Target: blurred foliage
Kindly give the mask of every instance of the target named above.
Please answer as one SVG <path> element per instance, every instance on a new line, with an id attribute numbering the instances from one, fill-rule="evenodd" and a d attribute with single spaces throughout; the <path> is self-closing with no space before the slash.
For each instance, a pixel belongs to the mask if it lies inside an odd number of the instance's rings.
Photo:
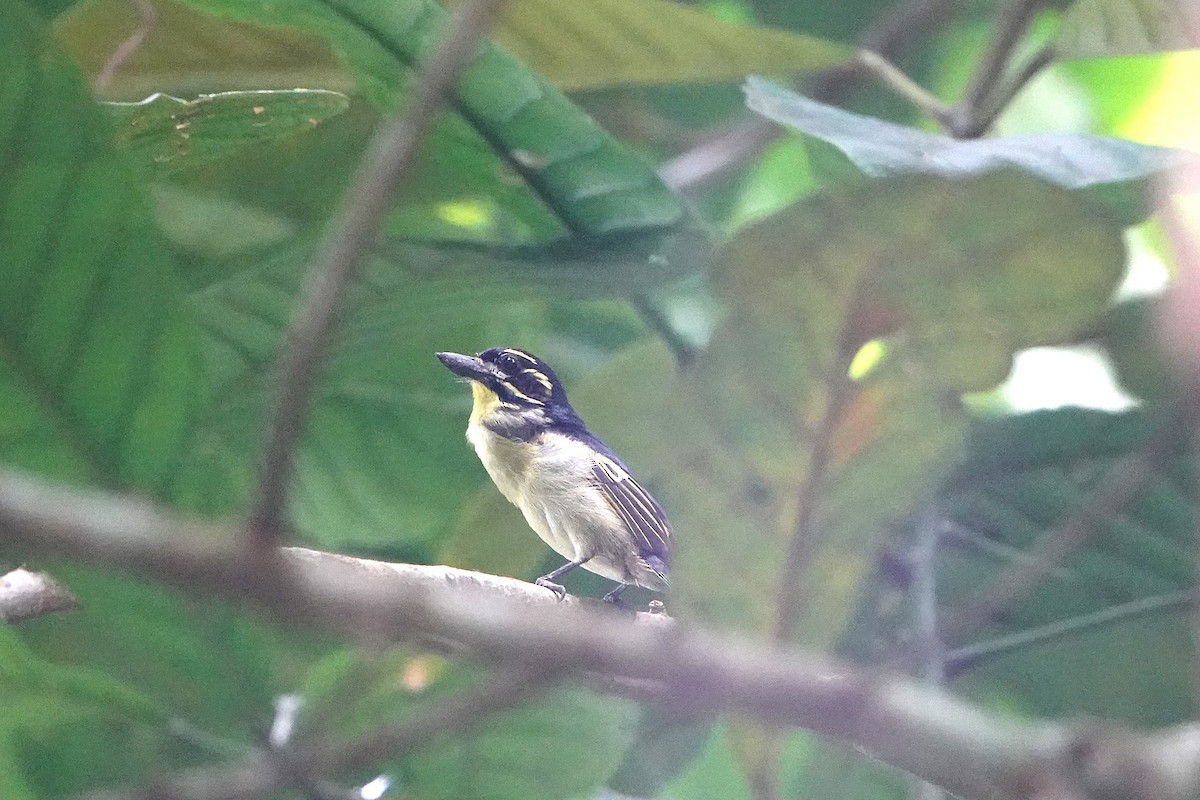
<path id="1" fill-rule="evenodd" d="M 677 532 L 670 610 L 678 616 L 870 660 L 890 658 L 912 638 L 911 553 L 931 502 L 950 524 L 935 563 L 941 606 L 954 608 L 1074 511 L 1122 458 L 1143 448 L 1176 396 L 1169 367 L 1156 353 L 1154 300 L 1110 304 L 1128 264 L 1125 227 L 1155 212 L 1146 189 L 1171 160 L 1151 122 L 1195 112 L 1175 94 L 1200 86 L 1166 50 L 1181 45 L 1171 0 L 1074 0 L 1043 11 L 1032 38 L 1078 60 L 1056 63 L 1010 106 L 996 130 L 1024 133 L 961 143 L 929 132 L 914 110 L 876 88 L 852 94 L 841 109 L 804 98 L 808 73 L 839 63 L 865 28 L 893 8 L 879 0 L 515 2 L 456 90 L 453 112 L 439 120 L 353 287 L 315 397 L 297 466 L 290 515 L 298 539 L 323 547 L 530 577 L 547 567 L 548 551 L 490 485 L 462 435 L 470 399 L 431 354 L 513 343 L 555 364 L 578 410 L 665 504 Z M 415 66 L 434 43 L 447 15 L 433 0 L 157 0 L 143 41 L 89 90 L 123 41 L 143 23 L 134 5 L 116 1 L 0 3 L 0 462 L 57 480 L 136 493 L 193 513 L 223 518 L 244 510 L 274 359 L 307 263 L 380 117 L 404 106 Z M 236 757 L 261 743 L 282 692 L 304 698 L 298 737 L 346 737 L 400 718 L 480 679 L 475 672 L 410 647 L 377 652 L 274 625 L 238 609 L 115 574 L 0 547 L 0 567 L 30 561 L 57 574 L 82 601 L 81 611 L 0 631 L 0 798 L 55 797 Z M 1195 467 L 1182 451 L 1038 591 L 951 653 L 952 688 L 995 707 L 1035 715 L 1095 714 L 1153 726 L 1191 716 L 1189 620 L 1174 596 L 1192 584 Z M 694 719 L 568 686 L 345 781 L 389 775 L 397 796 L 569 799 L 612 789 L 633 796 L 740 798 L 763 795 L 881 800 L 906 796 L 902 775 L 802 732 L 775 735 L 736 719 Z M 1003 380 L 1019 349 L 1086 340 L 1102 344 L 1141 410 L 1119 414 L 1066 408 L 1008 416 L 978 398 Z M 972 2 L 913 37 L 901 64 L 922 83 L 953 100 L 989 41 L 994 3 Z M 736 164 L 731 177 L 672 192 L 652 166 L 757 112 L 792 130 Z M 571 575 L 572 591 L 600 593 L 599 579 Z"/>

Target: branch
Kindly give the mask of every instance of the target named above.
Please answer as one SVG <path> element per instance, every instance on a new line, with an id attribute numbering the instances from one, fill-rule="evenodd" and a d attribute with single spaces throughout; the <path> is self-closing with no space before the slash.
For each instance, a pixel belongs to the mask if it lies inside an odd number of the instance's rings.
<path id="1" fill-rule="evenodd" d="M 659 168 L 659 177 L 675 190 L 684 190 L 721 177 L 753 158 L 780 134 L 778 126 L 765 118 L 755 115 L 744 121 L 722 127 L 696 146 L 674 157 Z M 860 47 L 878 54 L 885 59 L 896 60 L 924 34 L 949 21 L 959 0 L 908 0 L 871 24 L 860 40 Z M 807 95 L 827 104 L 838 104 L 861 85 L 869 73 L 859 65 L 853 64 L 827 70 L 813 77 Z"/>
<path id="2" fill-rule="evenodd" d="M 1051 48 L 1044 48 L 1033 58 L 1002 88 L 1013 54 L 1037 12 L 1047 4 L 1048 0 L 1009 0 L 1002 6 L 997 18 L 995 35 L 976 68 L 960 102 L 953 107 L 942 121 L 950 134 L 959 138 L 975 138 L 984 134 L 1015 95 L 1031 78 L 1052 60 L 1053 54 Z"/>
<path id="3" fill-rule="evenodd" d="M 915 82 L 896 66 L 878 54 L 870 50 L 860 49 L 856 55 L 856 63 L 876 77 L 881 82 L 895 93 L 908 101 L 942 126 L 946 126 L 950 113 L 950 108 L 939 99 Z"/>
<path id="4" fill-rule="evenodd" d="M 777 592 L 775 635 L 776 641 L 787 641 L 793 634 L 802 612 L 803 572 L 811 563 L 820 543 L 818 524 L 817 506 L 829 472 L 834 436 L 854 386 L 848 377 L 848 360 L 853 354 L 847 354 L 848 348 L 839 347 L 839 356 L 831 370 L 831 377 L 827 380 L 828 400 L 815 435 L 798 495 L 796 521 L 788 543 L 788 549 Z"/>
<path id="5" fill-rule="evenodd" d="M 473 688 L 412 714 L 400 723 L 373 731 L 354 740 L 342 742 L 319 742 L 288 750 L 261 751 L 229 765 L 193 769 L 155 782 L 144 789 L 119 792 L 102 791 L 86 795 L 82 800 L 259 800 L 285 788 L 311 786 L 316 778 L 359 769 L 428 744 L 439 735 L 469 728 L 487 716 L 515 705 L 545 686 L 553 676 L 548 670 L 503 670 Z"/>
<path id="6" fill-rule="evenodd" d="M 290 577 L 284 591 L 249 572 L 232 524 L 218 528 L 175 516 L 142 502 L 97 492 L 77 493 L 0 470 L 0 532 L 11 542 L 104 566 L 140 573 L 192 593 L 248 601 L 283 620 L 400 639 L 423 635 L 460 643 L 479 661 L 563 673 L 591 671 L 660 684 L 659 700 L 697 713 L 736 709 L 768 722 L 799 726 L 839 739 L 970 800 L 1004 798 L 1032 800 L 1050 786 L 1088 800 L 1192 800 L 1200 790 L 1200 729 L 1190 726 L 1144 734 L 1103 726 L 1074 726 L 1045 721 L 1024 722 L 988 712 L 904 677 L 877 673 L 791 649 L 766 646 L 728 634 L 711 635 L 639 614 L 636 625 L 619 612 L 578 602 L 526 601 L 487 590 L 460 571 L 439 568 L 441 579 L 412 580 L 430 568 L 391 565 L 301 550 L 284 550 L 280 557 Z M 637 688 L 644 698 L 649 683 Z M 1112 794 L 1114 785 L 1128 794 Z"/>
<path id="7" fill-rule="evenodd" d="M 0 623 L 12 624 L 52 613 L 70 611 L 77 607 L 78 601 L 64 586 L 46 573 L 32 572 L 19 567 L 0 577 Z"/>
<path id="8" fill-rule="evenodd" d="M 346 291 L 396 191 L 415 164 L 423 140 L 438 117 L 459 75 L 476 55 L 478 42 L 489 28 L 501 4 L 500 0 L 474 0 L 457 5 L 446 33 L 418 75 L 406 108 L 383 123 L 371 142 L 351 186 L 322 243 L 310 262 L 304 283 L 303 300 L 294 310 L 277 364 L 278 385 L 268 413 L 259 461 L 257 498 L 247 527 L 250 548 L 261 555 L 278 545 L 287 491 L 292 476 L 294 456 L 327 340 L 335 327 L 336 315 Z"/>
<path id="9" fill-rule="evenodd" d="M 1043 625 L 963 646 L 945 654 L 945 672 L 952 677 L 975 667 L 984 660 L 1084 632 L 1097 627 L 1128 621 L 1141 616 L 1159 613 L 1195 604 L 1197 599 L 1196 590 L 1181 590 L 1147 597 L 1107 607 L 1097 611 L 1056 620 Z"/>
<path id="10" fill-rule="evenodd" d="M 1004 75 L 1012 55 L 1038 10 L 1046 5 L 1047 0 L 1008 0 L 1001 8 L 996 20 L 995 35 L 976 68 L 963 94 L 962 105 L 968 109 L 977 109 L 986 102 Z"/>
<path id="11" fill-rule="evenodd" d="M 1045 535 L 1027 553 L 1028 557 L 1010 565 L 966 602 L 958 613 L 947 620 L 942 629 L 942 641 L 960 644 L 973 632 L 999 618 L 1043 583 L 1066 558 L 1084 544 L 1101 524 L 1120 514 L 1155 475 L 1165 461 L 1178 447 L 1179 435 L 1173 424 L 1167 424 L 1145 447 L 1143 452 L 1129 456 L 1117 464 L 1097 489 L 1060 525 Z"/>

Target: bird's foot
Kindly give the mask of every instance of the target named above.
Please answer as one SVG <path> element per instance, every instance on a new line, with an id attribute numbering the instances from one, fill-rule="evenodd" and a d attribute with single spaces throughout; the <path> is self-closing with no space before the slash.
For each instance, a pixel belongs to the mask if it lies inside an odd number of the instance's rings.
<path id="1" fill-rule="evenodd" d="M 554 582 L 547 576 L 543 576 L 536 579 L 535 584 L 540 587 L 548 589 L 554 593 L 560 601 L 565 597 L 566 593 L 565 587 L 560 584 Z"/>
<path id="2" fill-rule="evenodd" d="M 604 595 L 602 600 L 606 603 L 621 607 L 626 606 L 621 599 L 620 595 L 628 588 L 628 584 L 622 583 L 615 588 Z"/>

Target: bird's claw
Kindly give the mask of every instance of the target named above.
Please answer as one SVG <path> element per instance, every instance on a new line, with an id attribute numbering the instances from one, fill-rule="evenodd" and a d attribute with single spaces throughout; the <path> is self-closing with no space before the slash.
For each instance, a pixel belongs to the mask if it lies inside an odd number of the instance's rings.
<path id="1" fill-rule="evenodd" d="M 534 582 L 538 586 L 548 589 L 554 593 L 559 601 L 563 600 L 566 594 L 565 587 L 560 584 L 555 583 L 544 576 L 539 578 Z"/>

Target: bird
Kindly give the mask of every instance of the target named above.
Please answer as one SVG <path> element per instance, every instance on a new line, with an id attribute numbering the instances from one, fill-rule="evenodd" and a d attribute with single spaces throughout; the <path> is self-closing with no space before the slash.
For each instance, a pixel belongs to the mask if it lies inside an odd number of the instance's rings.
<path id="1" fill-rule="evenodd" d="M 619 584 L 602 598 L 607 603 L 620 604 L 620 594 L 632 584 L 660 592 L 667 590 L 671 527 L 661 506 L 633 476 L 623 462 L 587 428 L 570 404 L 561 381 L 546 362 L 523 349 L 494 346 L 474 355 L 438 351 L 435 356 L 455 375 L 469 383 L 474 402 L 465 434 L 500 493 L 520 510 L 535 533 L 568 562 L 536 580 L 537 585 L 550 590 L 561 600 L 567 592 L 557 580 L 579 566 Z"/>

